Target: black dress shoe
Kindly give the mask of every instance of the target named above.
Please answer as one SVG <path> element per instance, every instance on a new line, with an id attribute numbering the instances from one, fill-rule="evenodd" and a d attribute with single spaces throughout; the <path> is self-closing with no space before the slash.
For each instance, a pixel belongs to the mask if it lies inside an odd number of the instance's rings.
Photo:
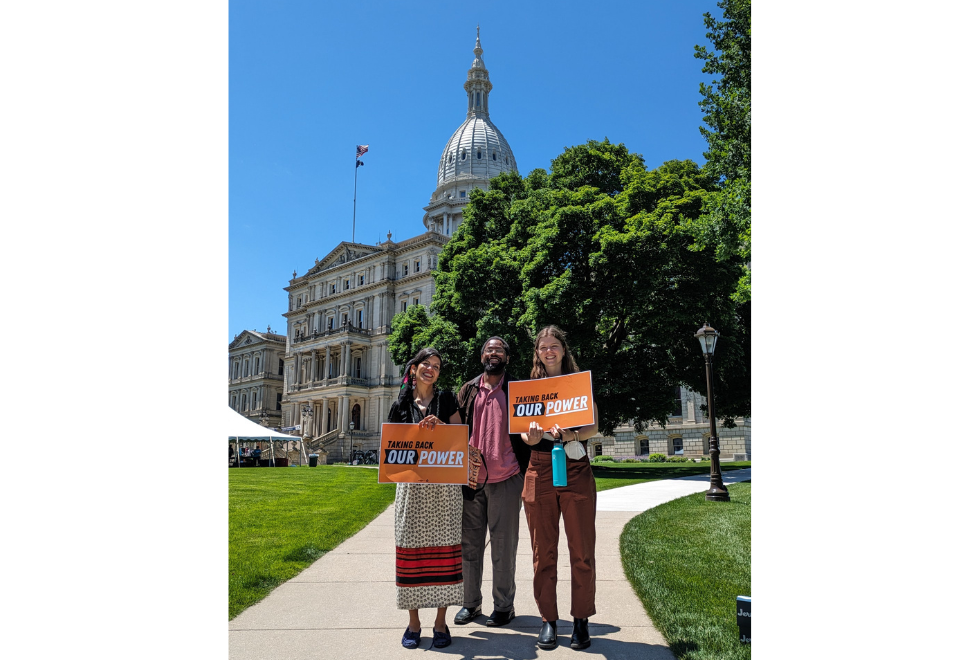
<path id="1" fill-rule="evenodd" d="M 495 610 L 489 618 L 486 623 L 487 626 L 503 626 L 507 624 L 515 618 L 515 611 L 503 612 Z"/>
<path id="2" fill-rule="evenodd" d="M 478 606 L 474 608 L 463 607 L 457 614 L 454 619 L 454 623 L 458 625 L 463 625 L 472 621 L 482 613 L 481 608 Z"/>
<path id="3" fill-rule="evenodd" d="M 591 644 L 588 626 L 588 618 L 580 619 L 576 617 L 573 621 L 573 631 L 570 645 L 572 649 L 587 649 Z"/>
<path id="4" fill-rule="evenodd" d="M 551 621 L 553 622 L 544 621 L 542 625 L 536 644 L 538 648 L 545 649 L 553 649 L 557 647 L 557 621 Z"/>

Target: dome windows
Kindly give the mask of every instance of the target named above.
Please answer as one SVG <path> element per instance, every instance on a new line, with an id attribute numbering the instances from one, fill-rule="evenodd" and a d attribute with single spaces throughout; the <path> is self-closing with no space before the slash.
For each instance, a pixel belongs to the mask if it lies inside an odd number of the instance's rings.
<path id="1" fill-rule="evenodd" d="M 494 150 L 492 153 L 492 160 L 496 161 L 497 160 L 496 153 Z"/>
<path id="2" fill-rule="evenodd" d="M 481 149 L 477 149 L 477 159 L 482 159 L 482 151 Z"/>
<path id="3" fill-rule="evenodd" d="M 466 157 L 466 150 L 464 147 L 461 152 L 461 160 L 464 161 L 465 161 Z"/>

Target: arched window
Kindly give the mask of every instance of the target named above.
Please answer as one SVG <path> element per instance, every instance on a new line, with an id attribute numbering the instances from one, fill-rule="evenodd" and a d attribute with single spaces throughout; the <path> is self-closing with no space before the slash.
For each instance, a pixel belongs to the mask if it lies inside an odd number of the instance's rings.
<path id="1" fill-rule="evenodd" d="M 494 150 L 492 153 L 492 160 L 496 161 L 497 160 L 496 153 Z"/>
<path id="2" fill-rule="evenodd" d="M 251 409 L 255 410 L 256 409 L 257 397 L 257 393 L 253 391 L 252 393 L 251 400 Z"/>
<path id="3" fill-rule="evenodd" d="M 355 371 L 354 378 L 361 378 L 361 366 L 362 362 L 361 357 L 357 357 L 355 361 Z"/>
<path id="4" fill-rule="evenodd" d="M 352 409 L 351 414 L 351 420 L 354 424 L 354 430 L 360 430 L 361 427 L 360 424 L 361 409 L 359 404 L 355 404 Z"/>
<path id="5" fill-rule="evenodd" d="M 464 148 L 461 153 L 461 160 L 464 160 L 465 162 L 466 156 L 466 151 Z"/>
<path id="6" fill-rule="evenodd" d="M 249 361 L 245 358 L 243 365 L 243 377 L 245 377 L 249 376 Z"/>
<path id="7" fill-rule="evenodd" d="M 257 376 L 260 372 L 260 357 L 256 356 L 254 360 L 253 371 Z"/>
<path id="8" fill-rule="evenodd" d="M 235 361 L 234 366 L 234 373 L 233 378 L 238 378 L 239 376 L 239 363 Z"/>
<path id="9" fill-rule="evenodd" d="M 477 159 L 482 159 L 482 151 L 483 150 L 479 149 L 477 151 Z"/>
<path id="10" fill-rule="evenodd" d="M 283 376 L 284 372 L 284 363 L 283 359 L 279 359 L 279 363 L 278 374 Z"/>

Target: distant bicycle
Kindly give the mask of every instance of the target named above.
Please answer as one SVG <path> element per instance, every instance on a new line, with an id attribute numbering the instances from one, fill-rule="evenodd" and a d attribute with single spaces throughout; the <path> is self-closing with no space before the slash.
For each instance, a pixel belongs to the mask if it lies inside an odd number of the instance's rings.
<path id="1" fill-rule="evenodd" d="M 365 458 L 364 453 L 360 450 L 355 450 L 351 452 L 350 461 L 350 465 L 356 465 L 363 464 Z"/>
<path id="2" fill-rule="evenodd" d="M 372 450 L 364 453 L 363 464 L 368 465 L 378 465 L 378 456 L 376 451 Z"/>

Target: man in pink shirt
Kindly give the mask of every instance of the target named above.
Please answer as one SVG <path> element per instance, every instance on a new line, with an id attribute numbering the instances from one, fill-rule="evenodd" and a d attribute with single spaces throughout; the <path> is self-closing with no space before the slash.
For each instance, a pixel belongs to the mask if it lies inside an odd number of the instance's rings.
<path id="1" fill-rule="evenodd" d="M 508 343 L 499 337 L 490 337 L 480 353 L 485 372 L 463 385 L 458 395 L 459 413 L 471 432 L 469 444 L 480 450 L 487 463 L 480 468 L 479 485 L 476 490 L 463 486 L 464 500 L 462 531 L 462 548 L 464 595 L 463 607 L 453 620 L 460 625 L 469 623 L 482 613 L 483 560 L 487 533 L 489 529 L 491 551 L 493 612 L 486 622 L 488 626 L 504 626 L 514 618 L 515 574 L 521 500 L 524 476 L 530 457 L 530 449 L 519 434 L 508 434 L 508 384 L 512 378 L 504 371 L 510 356 Z"/>

